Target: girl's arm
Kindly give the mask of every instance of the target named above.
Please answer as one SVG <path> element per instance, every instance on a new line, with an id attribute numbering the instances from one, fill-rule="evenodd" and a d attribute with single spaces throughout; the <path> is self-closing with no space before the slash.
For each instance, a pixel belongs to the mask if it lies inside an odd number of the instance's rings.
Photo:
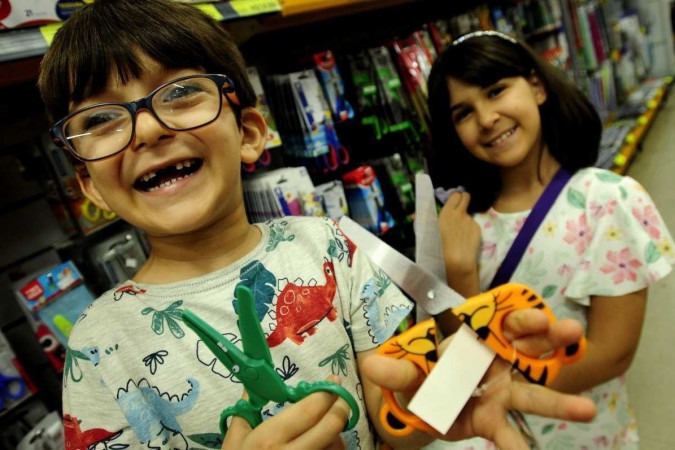
<path id="1" fill-rule="evenodd" d="M 630 366 L 638 345 L 645 313 L 647 294 L 647 288 L 619 297 L 592 296 L 588 316 L 587 338 L 588 344 L 587 351 L 583 358 L 574 364 L 564 367 L 559 376 L 552 387 L 562 392 L 573 393 L 581 392 L 623 374 Z"/>

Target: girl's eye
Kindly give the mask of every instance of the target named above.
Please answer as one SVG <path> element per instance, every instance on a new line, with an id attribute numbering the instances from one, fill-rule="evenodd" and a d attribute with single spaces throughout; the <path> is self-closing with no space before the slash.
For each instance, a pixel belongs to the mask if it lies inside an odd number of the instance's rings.
<path id="1" fill-rule="evenodd" d="M 461 108 L 463 109 L 456 110 L 452 116 L 452 121 L 455 123 L 461 122 L 463 120 L 468 116 L 470 112 L 468 108 Z"/>
<path id="2" fill-rule="evenodd" d="M 488 96 L 490 97 L 494 97 L 498 95 L 505 90 L 505 86 L 499 85 L 498 86 L 494 86 L 489 89 L 488 92 Z"/>

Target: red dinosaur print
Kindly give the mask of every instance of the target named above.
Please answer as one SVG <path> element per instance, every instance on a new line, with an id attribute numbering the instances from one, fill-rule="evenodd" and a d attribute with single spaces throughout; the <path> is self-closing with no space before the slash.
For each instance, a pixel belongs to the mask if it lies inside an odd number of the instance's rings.
<path id="1" fill-rule="evenodd" d="M 355 252 L 357 248 L 355 244 L 345 235 L 344 235 L 348 248 L 348 266 L 352 268 L 352 259 Z"/>
<path id="2" fill-rule="evenodd" d="M 125 294 L 127 295 L 134 296 L 138 294 L 143 294 L 147 292 L 145 289 L 139 288 L 132 285 L 126 285 L 117 289 L 114 293 L 114 297 L 115 301 L 120 300 Z"/>
<path id="3" fill-rule="evenodd" d="M 299 286 L 289 282 L 278 297 L 276 309 L 277 321 L 276 329 L 268 336 L 267 341 L 270 348 L 279 345 L 287 338 L 299 345 L 306 339 L 301 335 L 306 332 L 310 336 L 316 332 L 316 325 L 326 317 L 333 322 L 337 317 L 337 310 L 332 306 L 336 291 L 336 283 L 333 262 L 326 261 L 323 265 L 323 269 L 326 280 L 326 284 L 322 286 Z"/>
<path id="4" fill-rule="evenodd" d="M 111 432 L 104 429 L 98 428 L 82 431 L 79 425 L 79 420 L 75 417 L 65 414 L 63 418 L 65 442 L 65 449 L 70 450 L 86 450 L 99 443 L 108 440 L 118 434 L 119 434 L 119 431 Z"/>

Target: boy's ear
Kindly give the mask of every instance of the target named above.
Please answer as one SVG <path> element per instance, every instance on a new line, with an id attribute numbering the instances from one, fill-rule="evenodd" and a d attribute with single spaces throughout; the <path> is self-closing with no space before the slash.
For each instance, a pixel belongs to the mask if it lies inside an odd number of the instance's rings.
<path id="1" fill-rule="evenodd" d="M 537 74 L 533 71 L 529 79 L 531 85 L 538 105 L 542 105 L 546 101 L 547 97 L 547 92 L 545 87 L 543 83 Z"/>
<path id="2" fill-rule="evenodd" d="M 105 211 L 112 211 L 100 194 L 86 168 L 83 164 L 75 169 L 77 180 L 84 195 L 92 201 L 96 206 Z"/>
<path id="3" fill-rule="evenodd" d="M 267 128 L 265 120 L 262 114 L 258 109 L 249 107 L 241 110 L 241 159 L 243 163 L 248 164 L 254 163 L 257 160 L 264 150 L 267 137 Z"/>

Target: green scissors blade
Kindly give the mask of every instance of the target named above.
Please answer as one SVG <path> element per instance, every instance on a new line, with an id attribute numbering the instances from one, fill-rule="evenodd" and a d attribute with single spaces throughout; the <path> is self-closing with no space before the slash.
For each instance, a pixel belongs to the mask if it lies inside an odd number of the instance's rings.
<path id="1" fill-rule="evenodd" d="M 241 336 L 244 353 L 253 358 L 264 360 L 272 366 L 273 362 L 272 357 L 254 307 L 253 295 L 250 289 L 244 286 L 240 285 L 235 289 L 235 295 L 238 300 L 239 316 L 239 328 Z"/>

